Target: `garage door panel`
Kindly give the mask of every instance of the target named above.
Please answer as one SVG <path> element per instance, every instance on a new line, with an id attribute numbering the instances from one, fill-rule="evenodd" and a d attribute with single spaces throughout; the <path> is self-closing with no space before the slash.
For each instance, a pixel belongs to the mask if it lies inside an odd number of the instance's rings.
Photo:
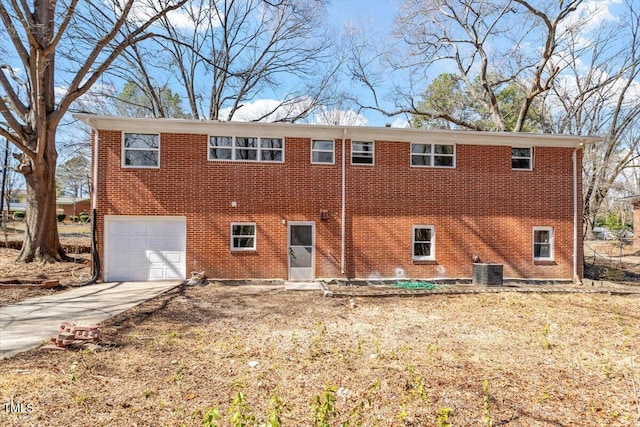
<path id="1" fill-rule="evenodd" d="M 182 217 L 161 217 L 151 216 L 147 217 L 105 216 L 105 280 L 181 280 L 186 278 L 186 219 Z"/>

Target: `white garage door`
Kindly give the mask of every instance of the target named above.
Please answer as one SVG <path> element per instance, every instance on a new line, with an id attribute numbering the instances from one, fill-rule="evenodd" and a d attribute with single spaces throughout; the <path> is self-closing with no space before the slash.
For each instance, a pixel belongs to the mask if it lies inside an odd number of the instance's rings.
<path id="1" fill-rule="evenodd" d="M 148 216 L 116 216 L 106 215 L 105 220 L 105 240 L 104 281 L 137 281 L 185 279 L 186 273 L 186 217 Z"/>

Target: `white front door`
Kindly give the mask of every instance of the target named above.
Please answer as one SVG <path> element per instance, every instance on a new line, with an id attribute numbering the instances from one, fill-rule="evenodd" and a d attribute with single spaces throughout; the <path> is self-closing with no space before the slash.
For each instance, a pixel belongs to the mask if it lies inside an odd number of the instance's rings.
<path id="1" fill-rule="evenodd" d="M 138 281 L 161 280 L 184 280 L 186 275 L 186 217 L 158 216 L 124 216 L 106 215 L 105 220 L 105 256 L 104 263 L 105 267 L 104 276 L 104 281 Z"/>
<path id="2" fill-rule="evenodd" d="M 315 222 L 289 222 L 288 227 L 288 258 L 289 280 L 294 281 L 302 281 L 313 280 L 315 277 L 314 261 L 315 257 Z"/>

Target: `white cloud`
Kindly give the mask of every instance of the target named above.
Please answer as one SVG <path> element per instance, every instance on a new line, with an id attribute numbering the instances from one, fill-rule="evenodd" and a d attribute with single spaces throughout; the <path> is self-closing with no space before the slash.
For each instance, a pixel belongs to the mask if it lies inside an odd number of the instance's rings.
<path id="1" fill-rule="evenodd" d="M 406 128 L 410 127 L 410 122 L 406 118 L 398 117 L 400 118 L 396 118 L 391 124 L 391 128 Z"/>
<path id="2" fill-rule="evenodd" d="M 315 115 L 312 121 L 315 124 L 339 125 L 352 126 L 365 126 L 369 121 L 363 116 L 352 110 L 328 109 L 322 108 L 320 112 Z"/>
<path id="3" fill-rule="evenodd" d="M 192 31 L 197 28 L 200 31 L 204 31 L 206 26 L 211 25 L 218 26 L 220 25 L 218 17 L 213 15 L 212 7 L 206 6 L 206 2 L 191 1 L 180 8 L 167 13 L 167 19 L 175 29 Z M 151 17 L 155 16 L 166 7 L 165 1 L 153 0 L 140 1 L 135 1 L 129 14 L 129 19 L 138 24 L 148 21 Z M 122 11 L 124 6 L 125 0 L 105 0 L 105 3 L 117 11 Z"/>
<path id="4" fill-rule="evenodd" d="M 231 119 L 233 121 L 253 121 L 258 120 L 262 122 L 268 122 L 281 121 L 291 117 L 295 117 L 302 113 L 308 106 L 310 101 L 306 99 L 291 103 L 285 103 L 281 100 L 269 99 L 258 99 L 258 100 L 243 103 L 236 111 Z M 219 115 L 221 120 L 226 120 L 232 108 L 222 108 Z"/>

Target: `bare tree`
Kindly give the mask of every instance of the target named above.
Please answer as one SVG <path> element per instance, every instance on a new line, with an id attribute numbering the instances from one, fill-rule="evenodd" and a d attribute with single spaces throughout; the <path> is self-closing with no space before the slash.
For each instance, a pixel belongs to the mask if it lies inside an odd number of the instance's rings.
<path id="1" fill-rule="evenodd" d="M 545 103 L 548 107 L 550 120 L 549 126 L 552 132 L 603 136 L 601 142 L 584 147 L 583 172 L 585 229 L 591 229 L 600 215 L 610 192 L 620 186 L 619 179 L 625 170 L 636 166 L 640 158 L 640 104 L 638 100 L 640 93 L 640 14 L 637 3 L 629 1 L 623 4 L 625 11 L 618 20 L 607 25 L 601 24 L 597 30 L 591 32 L 588 38 L 578 32 L 570 32 L 565 39 L 565 54 L 563 58 L 563 72 L 554 83 Z"/>
<path id="2" fill-rule="evenodd" d="M 219 120 L 231 120 L 259 95 L 271 92 L 277 97 L 285 86 L 287 90 L 278 103 L 273 103 L 251 116 L 251 120 L 294 121 L 302 118 L 331 95 L 336 71 L 340 64 L 336 54 L 334 39 L 326 24 L 324 0 L 282 0 L 277 2 L 262 0 L 196 0 L 184 5 L 180 10 L 181 19 L 172 19 L 168 16 L 160 20 L 161 34 L 151 42 L 130 47 L 120 59 L 113 75 L 136 83 L 141 91 L 152 94 L 152 89 L 172 81 L 184 97 L 187 105 L 186 110 L 190 117 Z"/>
<path id="3" fill-rule="evenodd" d="M 367 54 L 374 59 L 382 59 L 385 65 L 378 70 L 387 74 L 391 71 L 401 71 L 404 83 L 394 85 L 390 99 L 395 102 L 395 109 L 385 107 L 378 92 L 381 77 L 370 71 L 372 60 L 361 60 L 361 52 L 375 50 L 373 46 L 365 47 L 361 41 L 353 41 L 351 67 L 352 77 L 373 93 L 374 103 L 360 107 L 378 111 L 391 116 L 404 113 L 423 116 L 427 119 L 445 120 L 456 127 L 477 130 L 496 130 L 523 131 L 532 106 L 537 98 L 550 89 L 560 70 L 557 63 L 563 35 L 570 27 L 580 25 L 581 21 L 570 19 L 583 0 L 562 1 L 555 4 L 546 1 L 541 9 L 525 0 L 468 1 L 433 0 L 425 1 L 405 0 L 395 24 L 395 42 L 389 52 L 380 52 L 376 55 Z M 463 115 L 450 115 L 440 111 L 423 109 L 419 99 L 436 69 L 444 69 L 454 75 L 462 86 L 465 96 L 487 112 L 490 118 L 489 125 L 480 126 Z M 498 93 L 510 84 L 518 84 L 523 90 L 517 106 L 517 117 L 511 126 L 507 126 Z"/>
<path id="4" fill-rule="evenodd" d="M 55 170 L 58 153 L 56 147 L 56 129 L 74 101 L 87 92 L 124 49 L 150 36 L 148 29 L 168 12 L 181 6 L 187 0 L 118 0 L 103 2 L 68 0 L 35 0 L 30 4 L 25 1 L 0 1 L 0 18 L 3 25 L 0 34 L 0 45 L 5 49 L 0 65 L 0 135 L 5 137 L 20 151 L 18 171 L 25 176 L 27 191 L 27 203 L 25 239 L 18 260 L 27 262 L 35 260 L 52 261 L 66 258 L 59 242 L 56 218 Z M 135 25 L 131 28 L 124 24 L 134 21 Z"/>

